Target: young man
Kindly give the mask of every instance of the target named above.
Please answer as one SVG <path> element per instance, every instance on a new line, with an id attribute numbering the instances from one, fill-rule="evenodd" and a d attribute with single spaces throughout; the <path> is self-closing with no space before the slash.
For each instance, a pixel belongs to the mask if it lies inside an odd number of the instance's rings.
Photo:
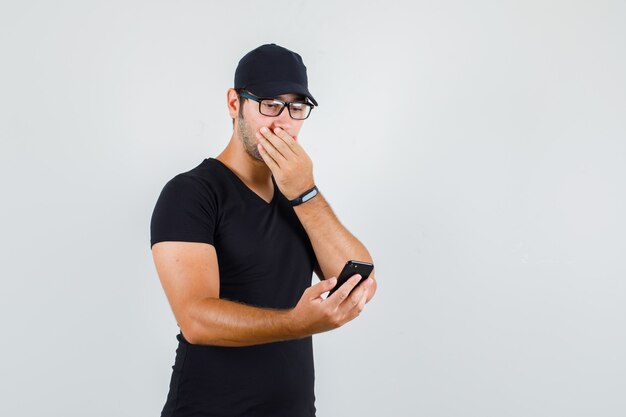
<path id="1" fill-rule="evenodd" d="M 373 275 L 355 288 L 361 276 L 355 275 L 329 297 L 323 299 L 322 294 L 332 289 L 343 266 L 350 259 L 373 262 L 369 252 L 337 219 L 314 183 L 311 160 L 297 140 L 302 124 L 317 103 L 309 91 L 306 70 L 300 55 L 274 44 L 265 44 L 251 51 L 241 59 L 236 70 L 234 87 L 227 91 L 227 105 L 234 127 L 230 142 L 217 158 L 205 158 L 198 166 L 171 179 L 164 187 L 155 206 L 151 221 L 151 246 L 157 272 L 180 329 L 169 393 L 161 416 L 236 416 L 315 417 L 314 373 L 312 335 L 337 328 L 358 316 L 377 288 Z M 322 281 L 311 287 L 313 270 Z"/>

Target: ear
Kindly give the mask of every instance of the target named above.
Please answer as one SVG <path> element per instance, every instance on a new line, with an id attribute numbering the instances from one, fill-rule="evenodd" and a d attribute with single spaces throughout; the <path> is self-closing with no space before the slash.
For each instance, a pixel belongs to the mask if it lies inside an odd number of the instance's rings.
<path id="1" fill-rule="evenodd" d="M 227 90 L 227 105 L 229 113 L 231 119 L 236 119 L 238 115 L 239 107 L 241 103 L 236 92 L 232 87 Z"/>

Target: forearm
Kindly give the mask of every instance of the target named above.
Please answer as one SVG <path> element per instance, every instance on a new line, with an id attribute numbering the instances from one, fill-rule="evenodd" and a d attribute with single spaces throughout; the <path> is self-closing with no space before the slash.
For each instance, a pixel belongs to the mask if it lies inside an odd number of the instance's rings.
<path id="1" fill-rule="evenodd" d="M 304 337 L 308 336 L 293 323 L 289 310 L 284 310 L 256 307 L 229 300 L 216 298 L 206 298 L 195 303 L 189 312 L 191 325 L 189 329 L 189 341 L 194 344 L 226 346 L 246 346 Z"/>
<path id="2" fill-rule="evenodd" d="M 333 276 L 337 276 L 347 261 L 351 259 L 373 262 L 369 253 L 363 244 L 357 239 L 340 223 L 322 194 L 318 192 L 317 196 L 293 208 L 306 231 L 312 244 L 321 271 L 316 271 L 322 280 Z M 258 147 L 264 161 L 272 172 L 281 191 L 289 200 L 293 200 L 305 190 L 312 189 L 314 182 L 312 161 L 294 137 L 284 130 L 277 127 L 272 131 L 264 127 L 256 134 L 260 141 Z M 370 274 L 373 284 L 368 300 L 374 294 L 376 283 L 373 273 Z"/>
<path id="3" fill-rule="evenodd" d="M 334 276 L 338 276 L 346 262 L 351 259 L 372 262 L 372 258 L 366 247 L 341 224 L 323 195 L 319 194 L 307 202 L 294 207 L 295 212 L 308 235 L 316 255 L 321 270 L 325 279 Z M 374 281 L 374 287 L 376 284 L 373 272 L 370 276 Z"/>

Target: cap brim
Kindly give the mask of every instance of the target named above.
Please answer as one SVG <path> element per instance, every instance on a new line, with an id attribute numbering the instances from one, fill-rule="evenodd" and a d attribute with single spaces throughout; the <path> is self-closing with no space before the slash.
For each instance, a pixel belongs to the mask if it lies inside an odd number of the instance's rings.
<path id="1" fill-rule="evenodd" d="M 306 87 L 296 83 L 281 81 L 274 82 L 268 82 L 260 84 L 250 84 L 244 88 L 259 97 L 274 97 L 283 94 L 293 93 L 296 94 L 301 94 L 305 96 L 316 106 L 318 106 L 317 102 Z"/>

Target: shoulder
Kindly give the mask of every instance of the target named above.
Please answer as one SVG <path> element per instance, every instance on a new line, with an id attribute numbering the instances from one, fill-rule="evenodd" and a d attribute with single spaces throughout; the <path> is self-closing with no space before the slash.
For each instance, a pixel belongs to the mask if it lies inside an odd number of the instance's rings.
<path id="1" fill-rule="evenodd" d="M 219 221 L 220 211 L 218 202 L 220 198 L 215 190 L 215 184 L 219 181 L 211 174 L 202 169 L 203 163 L 201 165 L 189 171 L 177 174 L 164 185 L 153 210 L 150 226 L 153 244 L 160 241 L 169 240 L 213 243 L 213 235 Z"/>
<path id="2" fill-rule="evenodd" d="M 209 159 L 205 159 L 196 167 L 188 171 L 177 174 L 167 182 L 163 188 L 163 193 L 172 194 L 176 197 L 190 197 L 194 196 L 199 197 L 203 196 L 215 200 L 216 195 L 219 194 L 224 182 L 223 174 L 215 164 Z"/>
<path id="3" fill-rule="evenodd" d="M 199 215 L 208 212 L 216 213 L 223 198 L 223 185 L 224 180 L 220 178 L 221 172 L 215 167 L 208 164 L 206 158 L 201 164 L 188 171 L 177 174 L 167 181 L 163 187 L 157 199 L 155 210 L 157 213 L 161 213 L 169 215 L 173 213 L 194 212 Z"/>

